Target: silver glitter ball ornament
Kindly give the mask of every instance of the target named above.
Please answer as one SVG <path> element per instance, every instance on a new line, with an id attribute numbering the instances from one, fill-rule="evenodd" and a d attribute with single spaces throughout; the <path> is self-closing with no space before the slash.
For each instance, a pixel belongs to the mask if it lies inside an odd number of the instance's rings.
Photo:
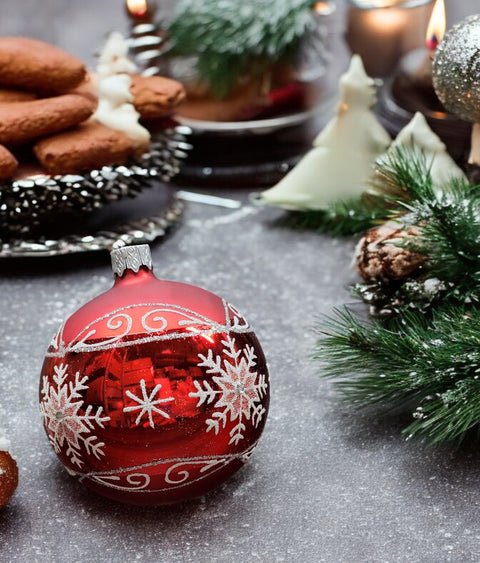
<path id="1" fill-rule="evenodd" d="M 480 15 L 474 15 L 466 18 L 461 22 L 452 27 L 447 33 L 437 49 L 433 59 L 432 68 L 433 83 L 436 94 L 446 109 L 451 113 L 464 120 L 474 122 L 480 122 Z"/>

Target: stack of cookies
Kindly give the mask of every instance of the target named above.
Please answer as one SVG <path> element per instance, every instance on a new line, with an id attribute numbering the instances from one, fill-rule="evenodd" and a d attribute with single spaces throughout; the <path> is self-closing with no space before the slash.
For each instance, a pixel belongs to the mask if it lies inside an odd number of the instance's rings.
<path id="1" fill-rule="evenodd" d="M 17 179 L 34 174 L 60 175 L 77 174 L 107 165 L 122 165 L 149 148 L 148 137 L 141 143 L 114 123 L 109 126 L 97 118 L 99 84 L 97 78 L 88 72 L 82 61 L 54 46 L 34 39 L 14 37 L 2 37 L 0 41 L 0 179 L 4 181 Z M 185 97 L 184 89 L 179 82 L 158 76 L 147 77 L 131 74 L 128 83 L 133 114 L 147 131 L 172 114 Z"/>

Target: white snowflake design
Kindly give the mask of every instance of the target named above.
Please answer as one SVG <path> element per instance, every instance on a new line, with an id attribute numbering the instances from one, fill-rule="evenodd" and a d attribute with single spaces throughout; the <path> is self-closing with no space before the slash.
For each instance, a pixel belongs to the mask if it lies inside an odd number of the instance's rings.
<path id="1" fill-rule="evenodd" d="M 218 355 L 214 357 L 212 350 L 208 350 L 208 355 L 198 354 L 201 361 L 198 366 L 207 368 L 207 373 L 220 374 L 213 377 L 214 382 L 219 386 L 220 390 L 213 389 L 208 381 L 203 381 L 204 389 L 198 381 L 194 381 L 197 392 L 188 394 L 192 397 L 198 397 L 197 407 L 204 403 L 209 404 L 218 398 L 214 406 L 216 410 L 207 421 L 207 432 L 213 429 L 217 435 L 221 427 L 225 428 L 229 414 L 231 422 L 239 421 L 231 430 L 229 444 L 236 444 L 244 438 L 245 420 L 251 420 L 253 426 L 257 427 L 266 411 L 261 402 L 267 391 L 266 378 L 264 374 L 258 374 L 254 369 L 256 365 L 256 357 L 253 346 L 246 344 L 244 349 L 236 350 L 235 345 L 235 339 L 227 334 L 227 339 L 221 341 L 224 346 L 223 353 L 228 359 L 224 358 L 222 364 L 222 356 Z"/>
<path id="2" fill-rule="evenodd" d="M 151 392 L 150 395 L 147 394 L 146 383 L 144 379 L 140 379 L 140 385 L 142 394 L 141 398 L 136 396 L 130 391 L 126 391 L 127 396 L 135 401 L 139 404 L 130 406 L 124 408 L 122 412 L 132 412 L 140 409 L 140 413 L 134 423 L 138 425 L 143 415 L 148 414 L 149 423 L 151 428 L 154 428 L 153 412 L 155 412 L 166 418 L 170 418 L 169 414 L 163 410 L 156 407 L 156 405 L 172 401 L 174 401 L 174 397 L 163 398 L 154 400 L 155 397 L 162 387 L 162 384 L 157 384 Z"/>
<path id="3" fill-rule="evenodd" d="M 105 444 L 98 441 L 98 437 L 91 432 L 97 425 L 104 429 L 104 423 L 110 420 L 109 416 L 102 415 L 103 408 L 99 406 L 95 413 L 92 405 L 87 406 L 82 415 L 83 402 L 81 392 L 89 388 L 85 383 L 89 376 L 81 378 L 79 372 L 76 372 L 74 381 L 67 382 L 68 375 L 68 364 L 62 364 L 54 367 L 53 381 L 56 385 L 50 384 L 48 376 L 43 376 L 43 381 L 41 393 L 43 397 L 40 404 L 40 412 L 47 430 L 49 439 L 56 452 L 60 453 L 65 442 L 67 446 L 65 454 L 69 459 L 71 463 L 79 467 L 83 466 L 82 453 L 82 444 L 85 451 L 99 459 L 104 455 L 103 448 Z"/>

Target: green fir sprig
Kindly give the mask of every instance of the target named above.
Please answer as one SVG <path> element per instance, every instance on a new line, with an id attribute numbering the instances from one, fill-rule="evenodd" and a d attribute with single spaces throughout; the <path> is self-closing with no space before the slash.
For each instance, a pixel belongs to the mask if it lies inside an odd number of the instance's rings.
<path id="1" fill-rule="evenodd" d="M 419 235 L 392 242 L 411 251 L 426 256 L 426 261 L 413 278 L 409 277 L 399 281 L 358 284 L 354 287 L 354 292 L 370 304 L 383 309 L 390 303 L 396 311 L 417 306 L 422 309 L 441 298 L 443 302 L 450 299 L 462 302 L 480 302 L 480 185 L 469 185 L 467 180 L 454 179 L 441 187 L 434 186 L 430 172 L 431 164 L 422 153 L 410 147 L 397 147 L 379 161 L 372 185 L 372 191 L 367 191 L 357 200 L 333 204 L 316 225 L 317 230 L 335 235 L 346 235 L 364 232 L 369 228 L 389 220 L 395 220 L 401 227 L 415 227 Z M 299 226 L 300 214 L 295 220 Z M 308 219 L 308 214 L 303 214 L 304 220 Z"/>
<path id="2" fill-rule="evenodd" d="M 477 295 L 479 290 L 480 274 L 480 186 L 471 186 L 466 182 L 454 181 L 446 186 L 436 195 L 416 202 L 411 208 L 410 222 L 420 225 L 421 235 L 406 244 L 407 248 L 428 256 L 426 267 L 430 275 L 455 284 L 455 288 Z"/>
<path id="3" fill-rule="evenodd" d="M 418 293 L 418 284 L 433 279 L 441 281 L 435 285 L 441 290 L 441 299 L 443 303 L 449 300 L 472 303 L 480 301 L 480 186 L 469 184 L 467 180 L 454 179 L 440 187 L 435 187 L 432 182 L 429 165 L 421 154 L 416 154 L 410 149 L 398 149 L 379 164 L 380 180 L 379 188 L 397 205 L 397 220 L 409 227 L 414 226 L 418 231 L 418 236 L 410 236 L 402 241 L 394 241 L 397 245 L 425 256 L 426 260 L 421 269 L 415 276 L 415 285 L 409 277 L 386 288 L 387 293 L 392 289 L 403 294 L 403 302 L 409 305 L 408 297 L 410 292 L 414 304 L 417 295 L 424 301 L 425 293 Z M 406 195 L 402 201 L 398 196 L 400 191 Z M 404 215 L 400 214 L 403 207 Z"/>
<path id="4" fill-rule="evenodd" d="M 323 371 L 324 376 L 339 378 L 337 384 L 347 399 L 358 406 L 379 405 L 384 409 L 408 409 L 412 414 L 412 421 L 403 431 L 408 438 L 422 437 L 431 443 L 460 443 L 472 429 L 480 430 L 480 311 L 476 308 L 456 307 L 444 307 L 434 310 L 429 320 L 422 313 L 411 311 L 386 323 L 377 320 L 363 324 L 347 310 L 337 311 L 337 316 L 319 331 L 321 336 L 316 349 L 315 358 L 324 364 Z"/>
<path id="5" fill-rule="evenodd" d="M 425 256 L 427 260 L 418 271 L 402 280 L 356 284 L 354 292 L 378 311 L 383 308 L 388 315 L 362 322 L 346 309 L 340 310 L 319 329 L 319 339 L 314 358 L 322 362 L 322 375 L 334 378 L 345 397 L 357 406 L 372 405 L 386 409 L 411 411 L 412 421 L 403 431 L 408 438 L 421 437 L 431 443 L 460 443 L 470 436 L 480 438 L 480 186 L 471 186 L 467 181 L 454 180 L 441 187 L 433 185 L 428 164 L 420 153 L 401 149 L 393 152 L 380 163 L 375 186 L 387 199 L 398 220 L 407 227 L 414 226 L 419 235 L 392 242 Z"/>
<path id="6" fill-rule="evenodd" d="M 359 198 L 332 203 L 326 210 L 296 211 L 287 214 L 281 221 L 291 228 L 314 230 L 320 233 L 326 233 L 336 236 L 350 236 L 362 233 L 372 227 L 388 220 L 395 214 L 392 207 L 383 195 L 366 192 Z"/>
<path id="7" fill-rule="evenodd" d="M 314 0 L 276 0 L 273 5 L 271 0 L 181 0 L 178 4 L 174 18 L 168 27 L 170 46 L 169 53 L 173 55 L 197 57 L 196 69 L 201 80 L 208 84 L 213 94 L 220 98 L 225 97 L 235 85 L 239 77 L 247 73 L 257 74 L 273 63 L 293 57 L 304 35 L 314 30 L 317 24 L 312 9 L 315 4 Z"/>

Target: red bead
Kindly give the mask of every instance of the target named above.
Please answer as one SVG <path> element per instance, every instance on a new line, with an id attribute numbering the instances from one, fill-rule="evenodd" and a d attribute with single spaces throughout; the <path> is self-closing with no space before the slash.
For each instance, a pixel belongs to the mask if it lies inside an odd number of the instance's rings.
<path id="1" fill-rule="evenodd" d="M 200 496 L 222 483 L 242 466 L 253 453 L 264 427 L 269 404 L 269 378 L 265 359 L 258 340 L 243 316 L 223 299 L 195 286 L 158 280 L 149 269 L 141 268 L 137 274 L 128 269 L 122 277 L 117 277 L 113 288 L 89 302 L 70 317 L 60 329 L 49 348 L 44 362 L 40 387 L 40 409 L 49 440 L 68 471 L 88 487 L 109 498 L 135 504 L 168 504 Z"/>
<path id="2" fill-rule="evenodd" d="M 18 484 L 18 469 L 17 464 L 8 451 L 0 450 L 0 508 L 6 505 L 16 489 Z"/>

